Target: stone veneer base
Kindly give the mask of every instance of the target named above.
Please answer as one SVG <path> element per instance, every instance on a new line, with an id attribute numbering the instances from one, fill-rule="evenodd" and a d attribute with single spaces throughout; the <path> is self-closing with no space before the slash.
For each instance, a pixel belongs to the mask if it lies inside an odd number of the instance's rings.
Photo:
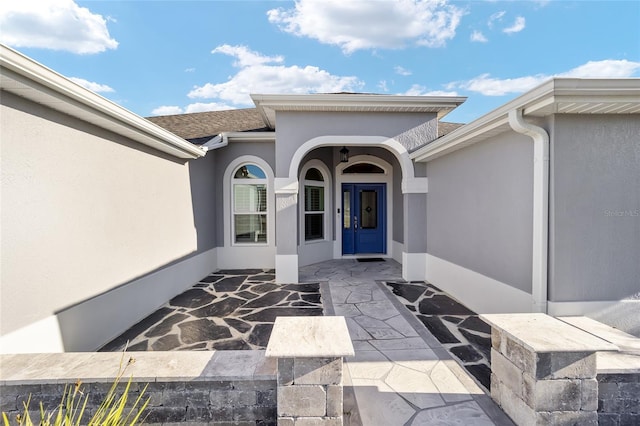
<path id="1" fill-rule="evenodd" d="M 211 352 L 133 352 L 124 354 L 125 378 L 132 377 L 129 398 L 135 399 L 143 388 L 148 385 L 145 395 L 150 398 L 145 424 L 189 423 L 196 424 L 276 425 L 277 402 L 276 397 L 276 361 L 264 357 L 264 351 L 217 351 Z M 23 403 L 31 397 L 31 414 L 36 423 L 40 416 L 38 409 L 39 401 L 43 402 L 45 409 L 54 410 L 60 402 L 66 385 L 72 386 L 79 381 L 85 395 L 89 395 L 86 416 L 91 416 L 117 376 L 122 354 L 116 353 L 56 353 L 52 354 L 21 354 L 0 356 L 0 410 L 7 413 L 11 423 L 23 409 Z M 128 364 L 129 357 L 134 360 Z"/>
<path id="2" fill-rule="evenodd" d="M 481 317 L 492 325 L 492 346 L 491 357 L 492 363 L 491 396 L 512 419 L 517 425 L 598 425 L 598 391 L 596 351 L 617 350 L 615 346 L 558 320 L 543 314 L 494 314 Z"/>
<path id="3" fill-rule="evenodd" d="M 265 355 L 277 359 L 277 394 L 278 408 L 277 413 L 279 426 L 342 426 L 344 406 L 343 379 L 343 356 L 354 356 L 354 350 L 344 317 L 319 317 L 277 318 Z"/>

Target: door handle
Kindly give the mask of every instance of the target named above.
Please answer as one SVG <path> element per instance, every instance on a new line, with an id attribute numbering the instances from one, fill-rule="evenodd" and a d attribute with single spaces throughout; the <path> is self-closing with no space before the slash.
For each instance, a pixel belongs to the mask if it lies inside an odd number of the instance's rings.
<path id="1" fill-rule="evenodd" d="M 357 216 L 354 216 L 354 230 L 356 230 L 357 232 L 358 226 L 358 220 Z"/>

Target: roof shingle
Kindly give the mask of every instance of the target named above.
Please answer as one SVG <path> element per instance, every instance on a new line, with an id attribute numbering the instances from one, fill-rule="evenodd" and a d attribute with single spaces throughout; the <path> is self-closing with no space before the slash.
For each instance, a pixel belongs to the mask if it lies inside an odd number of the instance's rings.
<path id="1" fill-rule="evenodd" d="M 257 108 L 241 109 L 204 112 L 174 115 L 147 117 L 148 120 L 183 138 L 197 143 L 197 140 L 210 138 L 223 132 L 256 131 L 269 131 L 257 109 Z"/>
<path id="2" fill-rule="evenodd" d="M 272 131 L 265 124 L 257 108 L 240 109 L 194 113 L 151 117 L 147 117 L 147 119 L 173 133 L 196 144 L 200 144 L 223 132 Z M 438 137 L 442 137 L 463 125 L 459 123 L 438 122 Z"/>

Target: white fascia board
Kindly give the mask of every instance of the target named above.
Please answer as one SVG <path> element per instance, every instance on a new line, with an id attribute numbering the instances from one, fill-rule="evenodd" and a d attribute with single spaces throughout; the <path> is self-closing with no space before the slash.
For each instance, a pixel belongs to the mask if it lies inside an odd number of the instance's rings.
<path id="1" fill-rule="evenodd" d="M 453 108 L 466 101 L 467 97 L 437 96 L 413 96 L 360 94 L 250 94 L 251 98 L 257 106 L 261 105 L 276 109 L 287 109 L 298 106 L 323 108 L 339 106 L 343 107 L 366 108 L 375 107 L 382 108 L 430 107 Z"/>
<path id="2" fill-rule="evenodd" d="M 250 94 L 252 99 L 267 126 L 275 128 L 276 124 L 275 111 L 322 111 L 387 112 L 436 112 L 439 119 L 443 117 L 461 104 L 466 101 L 467 97 L 431 96 L 412 96 L 390 95 L 360 94 Z"/>
<path id="3" fill-rule="evenodd" d="M 487 133 L 502 125 L 508 130 L 508 114 L 510 110 L 523 109 L 524 115 L 537 116 L 546 116 L 557 112 L 557 103 L 571 101 L 584 103 L 602 100 L 622 103 L 640 99 L 640 79 L 577 79 L 553 78 L 498 108 L 463 126 L 433 142 L 417 150 L 410 155 L 411 159 L 418 162 L 426 162 L 465 146 L 482 140 L 488 137 Z"/>
<path id="4" fill-rule="evenodd" d="M 222 132 L 200 146 L 206 151 L 209 151 L 221 148 L 228 145 L 229 142 L 275 142 L 275 132 Z"/>
<path id="5" fill-rule="evenodd" d="M 432 160 L 481 140 L 487 137 L 487 132 L 501 127 L 508 130 L 508 118 L 505 113 L 497 117 L 493 117 L 481 126 L 469 127 L 464 126 L 434 141 L 410 154 L 410 158 L 417 162 L 424 162 Z"/>
<path id="6" fill-rule="evenodd" d="M 275 132 L 224 132 L 223 135 L 231 142 L 271 142 L 275 141 L 276 137 Z"/>
<path id="7" fill-rule="evenodd" d="M 34 101 L 122 135 L 143 144 L 180 158 L 198 158 L 205 155 L 206 151 L 107 99 L 77 84 L 58 73 L 6 46 L 0 44 L 0 66 L 2 70 L 2 89 Z"/>

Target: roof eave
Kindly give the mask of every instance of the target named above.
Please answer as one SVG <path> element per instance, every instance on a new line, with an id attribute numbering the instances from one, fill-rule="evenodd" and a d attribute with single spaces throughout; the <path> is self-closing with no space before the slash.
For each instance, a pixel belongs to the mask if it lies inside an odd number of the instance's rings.
<path id="1" fill-rule="evenodd" d="M 206 151 L 103 97 L 79 85 L 39 63 L 4 45 L 0 45 L 1 89 L 7 91 L 114 132 L 140 143 L 179 158 L 192 159 L 204 156 Z"/>
<path id="2" fill-rule="evenodd" d="M 273 142 L 276 138 L 276 134 L 272 131 L 267 132 L 225 132 L 223 133 L 230 141 L 235 142 Z"/>
<path id="3" fill-rule="evenodd" d="M 557 113 L 567 113 L 557 107 L 563 102 L 607 102 L 612 103 L 617 102 L 623 105 L 631 104 L 638 105 L 633 109 L 620 109 L 617 113 L 633 113 L 640 110 L 640 79 L 579 79 L 555 78 L 549 80 L 498 108 L 463 126 L 410 154 L 413 160 L 419 162 L 426 162 L 485 139 L 499 131 L 509 129 L 508 118 L 509 110 L 522 109 L 525 116 L 543 117 Z"/>
<path id="4" fill-rule="evenodd" d="M 364 111 L 387 112 L 427 112 L 436 113 L 439 120 L 467 100 L 466 97 L 432 96 L 412 96 L 357 94 L 251 94 L 251 97 L 267 126 L 274 129 L 276 125 L 276 111 L 311 111 L 315 112 L 332 111 L 347 111 L 360 112 Z"/>

